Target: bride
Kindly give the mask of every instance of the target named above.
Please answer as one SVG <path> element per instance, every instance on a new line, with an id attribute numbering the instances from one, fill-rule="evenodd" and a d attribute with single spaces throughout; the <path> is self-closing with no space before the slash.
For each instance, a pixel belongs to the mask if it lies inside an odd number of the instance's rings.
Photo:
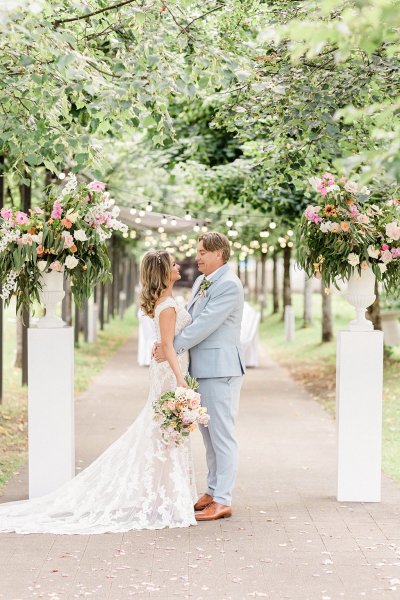
<path id="1" fill-rule="evenodd" d="M 153 419 L 152 403 L 160 394 L 179 385 L 187 387 L 184 377 L 187 373 L 189 360 L 187 351 L 177 356 L 173 347 L 173 337 L 192 322 L 188 312 L 176 303 L 172 296 L 172 289 L 175 282 L 180 279 L 179 266 L 166 251 L 150 251 L 144 255 L 141 266 L 141 309 L 154 319 L 158 341 L 162 344 L 167 361 L 159 363 L 152 359 L 150 370 L 150 387 L 148 399 L 140 414 L 128 430 L 88 467 L 55 491 L 43 497 L 0 505 L 0 532 L 70 534 L 95 534 L 144 529 L 156 529 L 168 527 L 185 527 L 196 524 L 193 504 L 197 497 L 194 483 L 189 443 L 170 447 L 162 441 L 159 427 Z"/>

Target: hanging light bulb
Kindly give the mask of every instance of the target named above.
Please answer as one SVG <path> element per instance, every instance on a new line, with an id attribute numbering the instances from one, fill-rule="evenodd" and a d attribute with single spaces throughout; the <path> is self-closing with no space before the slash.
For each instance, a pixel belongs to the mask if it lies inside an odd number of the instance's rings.
<path id="1" fill-rule="evenodd" d="M 294 233 L 293 230 L 288 230 L 287 233 L 288 236 L 291 237 L 295 234 Z"/>
<path id="2" fill-rule="evenodd" d="M 274 250 L 274 246 L 272 245 L 270 245 L 268 249 L 269 249 L 270 252 L 273 252 Z"/>
<path id="3" fill-rule="evenodd" d="M 167 223 L 167 219 L 165 215 L 164 215 L 161 220 L 161 225 L 166 225 Z"/>
<path id="4" fill-rule="evenodd" d="M 158 230 L 159 233 L 163 233 L 165 231 L 164 228 L 165 227 L 159 227 Z"/>
<path id="5" fill-rule="evenodd" d="M 196 223 L 194 227 L 193 226 L 193 231 L 198 232 L 200 231 L 200 228 L 199 223 Z"/>
<path id="6" fill-rule="evenodd" d="M 131 239 L 135 239 L 137 235 L 136 230 L 131 230 L 130 233 L 130 237 Z"/>
<path id="7" fill-rule="evenodd" d="M 260 232 L 260 237 L 265 238 L 269 236 L 270 234 L 268 230 L 265 229 Z"/>
<path id="8" fill-rule="evenodd" d="M 287 244 L 288 247 L 292 248 L 294 246 L 293 242 L 289 241 Z"/>
<path id="9" fill-rule="evenodd" d="M 131 207 L 130 212 L 131 215 L 135 215 L 137 211 L 136 208 L 132 208 Z"/>
<path id="10" fill-rule="evenodd" d="M 202 232 L 205 233 L 208 231 L 208 227 L 205 225 L 203 225 L 201 229 Z"/>
<path id="11" fill-rule="evenodd" d="M 152 203 L 151 205 L 151 201 L 148 201 L 148 203 L 146 207 L 146 211 L 148 212 L 152 212 L 153 208 Z"/>
<path id="12" fill-rule="evenodd" d="M 231 217 L 228 217 L 228 220 L 226 222 L 226 226 L 229 228 L 231 228 L 233 224 L 233 221 Z"/>
<path id="13" fill-rule="evenodd" d="M 270 229 L 274 229 L 278 226 L 277 225 L 274 221 L 271 221 L 270 226 L 269 224 Z"/>
<path id="14" fill-rule="evenodd" d="M 141 217 L 145 216 L 146 212 L 145 210 L 141 209 L 139 212 L 139 217 Z"/>
<path id="15" fill-rule="evenodd" d="M 135 218 L 135 223 L 137 223 L 137 224 L 141 223 L 142 219 L 140 217 L 136 217 L 138 218 Z"/>
<path id="16" fill-rule="evenodd" d="M 171 226 L 175 227 L 177 225 L 177 221 L 176 218 L 172 218 L 170 224 L 171 222 Z"/>
<path id="17" fill-rule="evenodd" d="M 190 221 L 192 217 L 191 216 L 189 211 L 187 210 L 184 218 L 185 218 L 186 221 Z"/>
<path id="18" fill-rule="evenodd" d="M 128 232 L 124 232 L 123 234 L 123 238 L 128 238 L 129 236 Z"/>

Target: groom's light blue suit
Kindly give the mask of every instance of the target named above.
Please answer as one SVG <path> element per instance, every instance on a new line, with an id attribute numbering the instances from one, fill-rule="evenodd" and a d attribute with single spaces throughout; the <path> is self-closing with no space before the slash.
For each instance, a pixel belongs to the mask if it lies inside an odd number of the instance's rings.
<path id="1" fill-rule="evenodd" d="M 207 407 L 210 418 L 209 427 L 200 427 L 206 448 L 208 471 L 208 493 L 215 501 L 228 506 L 231 504 L 232 493 L 237 471 L 237 445 L 234 434 L 234 421 L 239 407 L 240 389 L 245 368 L 240 343 L 240 335 L 244 296 L 243 287 L 239 279 L 230 269 L 228 265 L 224 265 L 208 278 L 213 284 L 208 288 L 204 297 L 199 292 L 200 285 L 204 278 L 203 274 L 196 280 L 188 306 L 193 322 L 174 339 L 174 347 L 178 354 L 190 349 L 190 374 L 199 381 L 203 405 Z"/>

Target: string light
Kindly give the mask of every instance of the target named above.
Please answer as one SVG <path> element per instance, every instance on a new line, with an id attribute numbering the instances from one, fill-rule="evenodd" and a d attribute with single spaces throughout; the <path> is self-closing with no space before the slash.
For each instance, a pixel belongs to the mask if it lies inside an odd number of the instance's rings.
<path id="1" fill-rule="evenodd" d="M 177 221 L 176 218 L 172 218 L 171 221 L 171 226 L 175 227 L 177 225 Z"/>
<path id="2" fill-rule="evenodd" d="M 136 217 L 138 218 L 135 218 L 135 223 L 137 223 L 137 224 L 141 223 L 142 219 L 140 217 Z"/>
<path id="3" fill-rule="evenodd" d="M 146 210 L 145 212 L 142 208 L 139 212 L 139 217 L 141 217 L 145 216 L 146 212 Z"/>
<path id="4" fill-rule="evenodd" d="M 168 221 L 167 220 L 166 216 L 164 215 L 161 220 L 161 225 L 166 225 Z"/>
<path id="5" fill-rule="evenodd" d="M 278 226 L 277 225 L 274 221 L 271 221 L 270 226 L 269 224 L 270 229 L 274 229 Z"/>
<path id="6" fill-rule="evenodd" d="M 132 208 L 131 207 L 130 212 L 131 215 L 135 215 L 137 211 L 136 208 Z"/>
<path id="7" fill-rule="evenodd" d="M 272 245 L 270 246 L 268 247 L 270 248 L 268 248 L 270 252 L 273 252 L 274 250 L 274 246 Z"/>
<path id="8" fill-rule="evenodd" d="M 186 213 L 185 217 L 184 217 L 186 221 L 190 221 L 192 217 L 191 216 L 189 211 L 187 209 Z"/>
<path id="9" fill-rule="evenodd" d="M 203 225 L 201 229 L 202 232 L 205 233 L 208 231 L 208 227 L 205 225 Z"/>
<path id="10" fill-rule="evenodd" d="M 264 229 L 260 233 L 260 237 L 263 238 L 267 238 L 270 234 L 270 232 Z"/>
<path id="11" fill-rule="evenodd" d="M 293 230 L 288 230 L 287 233 L 288 236 L 291 237 L 295 234 L 294 233 Z"/>
<path id="12" fill-rule="evenodd" d="M 231 228 L 233 224 L 233 221 L 231 217 L 230 216 L 226 222 L 226 226 L 229 228 Z"/>
<path id="13" fill-rule="evenodd" d="M 233 237 L 237 237 L 238 233 L 238 231 L 234 229 L 230 229 L 228 232 L 228 236 Z"/>
<path id="14" fill-rule="evenodd" d="M 151 201 L 148 201 L 148 203 L 146 207 L 146 211 L 148 212 L 152 212 L 153 208 L 152 203 L 151 205 Z"/>
<path id="15" fill-rule="evenodd" d="M 164 233 L 165 230 L 164 227 L 159 227 L 158 230 L 159 233 Z"/>
<path id="16" fill-rule="evenodd" d="M 200 231 L 200 228 L 199 223 L 196 223 L 194 227 L 193 226 L 193 231 L 198 232 Z"/>
<path id="17" fill-rule="evenodd" d="M 131 230 L 130 233 L 130 237 L 131 239 L 135 239 L 137 236 L 136 230 Z"/>
<path id="18" fill-rule="evenodd" d="M 128 232 L 124 232 L 123 234 L 123 238 L 128 238 L 129 236 Z"/>
<path id="19" fill-rule="evenodd" d="M 294 246 L 293 242 L 289 241 L 287 244 L 288 247 L 292 248 Z"/>

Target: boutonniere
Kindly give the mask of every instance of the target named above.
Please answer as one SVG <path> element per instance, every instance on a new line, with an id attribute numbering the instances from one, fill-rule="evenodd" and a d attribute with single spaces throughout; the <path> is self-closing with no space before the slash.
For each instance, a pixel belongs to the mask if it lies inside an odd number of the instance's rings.
<path id="1" fill-rule="evenodd" d="M 199 287 L 199 297 L 204 298 L 207 296 L 207 292 L 208 288 L 212 285 L 213 282 L 209 280 L 205 279 L 203 279 Z"/>

